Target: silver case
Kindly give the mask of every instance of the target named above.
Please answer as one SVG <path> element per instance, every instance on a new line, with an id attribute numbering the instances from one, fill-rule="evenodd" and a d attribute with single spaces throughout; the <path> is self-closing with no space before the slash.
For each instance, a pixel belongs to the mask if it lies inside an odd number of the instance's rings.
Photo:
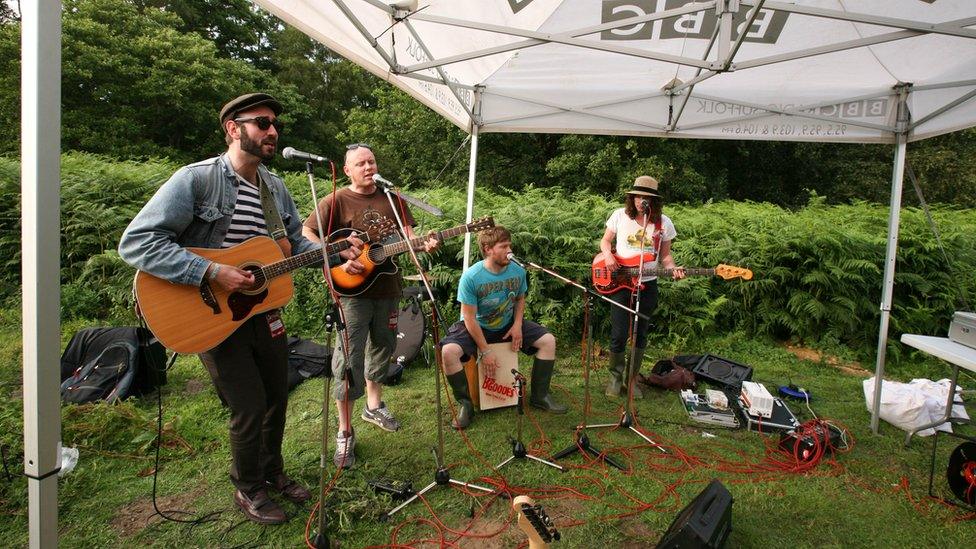
<path id="1" fill-rule="evenodd" d="M 966 312 L 960 312 L 956 311 L 954 315 L 948 334 L 949 339 L 958 343 L 974 348 L 976 348 L 976 313 Z"/>

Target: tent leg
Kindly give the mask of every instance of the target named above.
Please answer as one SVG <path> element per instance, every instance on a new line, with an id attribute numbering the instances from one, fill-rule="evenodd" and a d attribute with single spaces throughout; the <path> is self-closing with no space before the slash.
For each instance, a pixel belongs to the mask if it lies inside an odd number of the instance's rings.
<path id="1" fill-rule="evenodd" d="M 466 219 L 466 223 L 471 223 L 473 219 L 474 200 L 479 136 L 479 125 L 472 125 L 468 183 L 467 192 Z M 470 264 L 471 236 L 471 232 L 465 233 L 464 247 L 463 270 L 466 270 Z"/>
<path id="2" fill-rule="evenodd" d="M 24 449 L 24 473 L 28 477 L 29 527 L 29 544 L 31 548 L 58 546 L 58 478 L 56 474 L 60 466 L 60 399 L 59 395 L 60 303 L 59 278 L 60 198 L 61 0 L 41 0 L 22 4 L 22 67 L 21 86 L 22 146 L 21 169 L 22 201 L 22 290 Z"/>
<path id="3" fill-rule="evenodd" d="M 900 219 L 900 214 L 907 143 L 907 133 L 899 132 L 896 136 L 896 143 L 892 178 L 887 245 L 882 296 L 875 376 L 874 397 L 872 407 L 871 430 L 876 435 L 879 431 L 879 416 L 881 397 L 882 380 L 884 372 L 893 289 Z M 902 93 L 899 110 L 904 113 L 903 117 L 907 117 L 905 102 L 907 94 Z"/>

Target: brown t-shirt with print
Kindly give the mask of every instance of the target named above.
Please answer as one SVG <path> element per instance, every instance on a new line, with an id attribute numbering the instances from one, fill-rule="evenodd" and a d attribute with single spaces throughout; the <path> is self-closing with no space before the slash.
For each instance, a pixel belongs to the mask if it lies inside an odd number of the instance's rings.
<path id="1" fill-rule="evenodd" d="M 345 187 L 320 200 L 318 207 L 303 224 L 317 232 L 318 228 L 316 214 L 321 215 L 323 230 L 328 234 L 340 229 L 351 228 L 364 233 L 374 223 L 385 217 L 395 223 L 395 218 L 386 195 L 378 189 L 371 194 L 360 194 Z M 380 275 L 371 287 L 357 297 L 377 299 L 382 298 L 399 298 L 402 294 L 401 281 L 399 273 L 395 275 Z M 415 226 L 415 220 L 404 203 L 400 213 L 405 226 Z M 373 242 L 372 247 L 380 244 Z"/>

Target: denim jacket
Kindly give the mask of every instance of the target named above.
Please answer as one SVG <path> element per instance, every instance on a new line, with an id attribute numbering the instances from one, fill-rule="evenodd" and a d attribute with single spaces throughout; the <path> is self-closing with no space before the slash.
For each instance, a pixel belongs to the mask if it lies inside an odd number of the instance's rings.
<path id="1" fill-rule="evenodd" d="M 137 269 L 174 283 L 200 286 L 211 261 L 189 251 L 185 247 L 220 248 L 230 225 L 236 204 L 239 180 L 225 154 L 180 168 L 158 190 L 131 222 L 123 233 L 119 245 L 119 251 L 121 258 Z M 258 167 L 259 175 L 266 183 L 273 196 L 295 255 L 320 246 L 301 235 L 302 224 L 295 204 L 280 177 L 270 173 L 263 164 Z M 330 257 L 330 263 L 334 263 L 337 258 Z"/>

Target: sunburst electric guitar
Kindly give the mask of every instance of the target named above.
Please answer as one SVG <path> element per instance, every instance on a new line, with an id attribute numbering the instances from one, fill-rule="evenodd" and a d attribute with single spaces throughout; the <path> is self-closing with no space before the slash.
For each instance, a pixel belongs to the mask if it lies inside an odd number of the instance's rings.
<path id="1" fill-rule="evenodd" d="M 519 527 L 526 535 L 528 539 L 529 549 L 544 549 L 548 547 L 551 541 L 560 541 L 560 535 L 550 519 L 540 505 L 535 504 L 529 496 L 517 496 L 513 501 L 512 505 L 518 514 L 517 522 Z"/>
<path id="2" fill-rule="evenodd" d="M 604 255 L 600 253 L 594 257 L 592 264 L 592 279 L 595 289 L 602 294 L 611 294 L 621 290 L 634 290 L 643 276 L 670 276 L 672 269 L 660 267 L 649 268 L 645 266 L 641 275 L 640 268 L 640 256 L 636 256 L 626 259 L 614 256 L 619 265 L 618 269 L 612 272 L 606 267 Z M 734 266 L 720 264 L 714 268 L 683 268 L 686 275 L 718 276 L 727 280 L 735 278 L 749 280 L 754 276 L 751 270 Z M 654 255 L 650 253 L 645 255 L 644 262 L 648 263 L 654 260 Z"/>
<path id="3" fill-rule="evenodd" d="M 425 235 L 420 237 L 383 244 L 365 246 L 358 260 L 364 267 L 363 272 L 356 274 L 347 273 L 341 266 L 331 267 L 331 276 L 337 293 L 347 297 L 359 295 L 366 291 L 378 279 L 385 276 L 395 275 L 399 270 L 392 258 L 409 250 L 408 246 L 412 246 L 414 250 L 420 249 L 429 236 Z M 436 232 L 434 236 L 439 240 L 453 237 L 470 232 L 476 232 L 495 226 L 492 216 L 487 216 L 471 223 Z"/>
<path id="4" fill-rule="evenodd" d="M 288 304 L 293 294 L 293 282 L 291 276 L 282 276 L 296 269 L 312 265 L 322 260 L 322 250 L 316 249 L 285 258 L 278 244 L 269 237 L 258 236 L 226 249 L 186 248 L 191 252 L 218 263 L 235 266 L 254 273 L 255 285 L 251 290 L 230 292 L 206 280 L 199 287 L 172 283 L 141 271 L 137 272 L 134 283 L 134 291 L 139 309 L 149 328 L 165 347 L 182 354 L 199 353 L 215 347 L 252 316 Z M 395 231 L 393 220 L 385 219 L 373 225 L 366 233 L 356 235 L 365 242 L 378 241 Z M 344 239 L 327 245 L 327 254 L 333 255 L 346 249 L 351 245 Z"/>

